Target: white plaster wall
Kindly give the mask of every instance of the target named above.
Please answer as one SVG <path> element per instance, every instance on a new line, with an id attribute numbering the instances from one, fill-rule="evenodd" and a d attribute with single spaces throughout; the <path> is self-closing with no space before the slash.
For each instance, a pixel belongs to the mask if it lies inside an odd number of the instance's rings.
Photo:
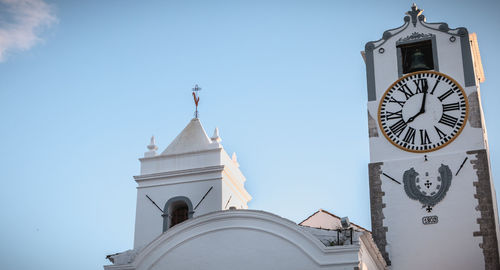
<path id="1" fill-rule="evenodd" d="M 224 149 L 221 152 L 221 162 L 224 166 L 224 170 L 222 173 L 222 209 L 229 209 L 230 207 L 234 207 L 238 209 L 248 209 L 248 203 L 252 198 L 246 190 L 244 186 L 246 179 L 240 170 L 238 162 L 232 160 Z"/>
<path id="2" fill-rule="evenodd" d="M 297 247 L 289 244 L 287 240 L 255 230 L 243 229 L 239 229 L 235 228 L 222 231 L 209 233 L 198 237 L 194 240 L 183 243 L 167 254 L 157 263 L 151 269 L 238 269 L 242 270 L 247 269 L 321 269 Z M 332 269 L 354 269 L 351 267 L 347 268 L 329 268 Z"/>
<path id="3" fill-rule="evenodd" d="M 413 159 L 387 162 L 382 165 L 382 171 L 402 183 L 398 184 L 382 175 L 383 202 L 386 206 L 383 210 L 384 218 L 384 226 L 388 227 L 386 238 L 388 244 L 386 248 L 392 262 L 392 269 L 403 269 L 407 270 L 418 269 L 484 269 L 484 260 L 482 252 L 479 246 L 482 238 L 473 236 L 473 231 L 479 231 L 479 226 L 476 222 L 480 215 L 476 209 L 478 202 L 474 197 L 475 189 L 472 182 L 477 181 L 477 176 L 470 162 L 474 157 L 461 152 L 437 156 L 429 156 L 427 163 L 423 157 Z M 403 177 L 404 171 L 413 168 L 422 176 L 426 170 L 432 176 L 442 164 L 448 165 L 453 173 L 451 185 L 444 199 L 434 207 L 431 213 L 426 212 L 421 203 L 408 197 L 404 190 Z M 435 215 L 440 219 L 437 224 L 426 225 L 422 223 L 421 217 Z M 464 165 L 459 174 L 454 176 L 466 156 L 468 160 Z"/>
<path id="4" fill-rule="evenodd" d="M 290 221 L 262 211 L 242 210 L 229 210 L 211 213 L 182 223 L 174 227 L 145 247 L 140 252 L 131 264 L 107 266 L 104 269 L 135 269 L 139 270 L 154 269 L 288 269 L 353 269 L 360 264 L 359 245 L 326 247 L 319 240 L 299 226 Z M 379 266 L 367 269 L 382 270 Z M 366 265 L 373 265 L 370 261 Z"/>
<path id="5" fill-rule="evenodd" d="M 379 269 L 383 269 L 380 264 L 380 262 L 377 263 L 377 260 L 376 255 L 380 255 L 378 254 L 372 254 L 375 252 L 370 252 L 369 249 L 370 249 L 364 241 L 360 241 L 360 245 L 359 260 L 360 261 L 359 270 Z"/>
<path id="6" fill-rule="evenodd" d="M 214 211 L 221 210 L 222 198 L 221 178 L 219 173 L 219 178 L 198 176 L 198 179 L 190 179 L 194 181 L 181 182 L 174 184 L 169 184 L 158 186 L 138 187 L 134 244 L 134 249 L 148 244 L 162 233 L 163 223 L 162 213 L 147 199 L 146 194 L 157 203 L 159 207 L 163 209 L 167 201 L 171 198 L 178 196 L 184 196 L 190 199 L 194 209 L 197 204 L 211 187 L 214 187 L 194 212 L 193 217 L 205 214 Z M 195 176 L 190 177 L 195 178 Z"/>
<path id="7" fill-rule="evenodd" d="M 238 209 L 248 209 L 247 201 L 242 197 L 240 192 L 238 192 L 232 184 L 227 180 L 223 181 L 222 182 L 222 203 L 221 207 L 224 211 L 232 207 L 234 207 Z"/>

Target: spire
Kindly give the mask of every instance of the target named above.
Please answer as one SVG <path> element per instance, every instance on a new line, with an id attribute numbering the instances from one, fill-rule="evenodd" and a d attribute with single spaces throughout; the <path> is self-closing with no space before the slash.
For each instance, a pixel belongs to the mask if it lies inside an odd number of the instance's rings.
<path id="1" fill-rule="evenodd" d="M 156 151 L 158 148 L 155 143 L 155 138 L 153 135 L 150 140 L 150 144 L 146 146 L 149 151 L 145 152 L 144 156 L 147 157 L 151 157 L 156 155 Z"/>
<path id="2" fill-rule="evenodd" d="M 211 138 L 212 142 L 220 142 L 221 140 L 220 136 L 219 135 L 219 131 L 217 127 L 214 130 L 214 132 Z"/>

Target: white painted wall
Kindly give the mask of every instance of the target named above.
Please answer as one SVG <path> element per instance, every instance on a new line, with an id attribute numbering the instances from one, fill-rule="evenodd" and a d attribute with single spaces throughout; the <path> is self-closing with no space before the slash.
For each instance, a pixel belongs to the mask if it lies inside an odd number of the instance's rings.
<path id="1" fill-rule="evenodd" d="M 381 257 L 371 256 L 376 250 L 373 243 L 364 238 L 358 238 L 355 245 L 337 246 L 325 246 L 320 240 L 297 224 L 267 212 L 250 210 L 231 210 L 214 212 L 192 219 L 175 226 L 138 252 L 133 251 L 114 258 L 122 263 L 104 267 L 106 270 L 117 269 L 155 270 L 174 269 L 237 269 L 241 270 L 260 269 L 288 269 L 293 270 L 312 269 L 320 269 L 351 270 L 361 265 L 365 265 L 367 270 L 381 270 L 385 268 Z M 363 255 L 359 253 L 363 248 Z"/>
<path id="2" fill-rule="evenodd" d="M 457 177 L 455 174 L 466 156 L 470 159 L 475 157 L 461 153 L 455 153 L 438 156 L 434 155 L 429 157 L 427 163 L 423 157 L 413 159 L 387 162 L 382 165 L 382 171 L 403 184 L 398 184 L 381 174 L 382 189 L 385 193 L 383 201 L 386 205 L 383 211 L 385 217 L 383 225 L 389 227 L 386 235 L 388 244 L 386 248 L 392 262 L 392 269 L 484 269 L 484 261 L 482 250 L 479 246 L 483 238 L 473 236 L 473 232 L 480 230 L 477 221 L 481 214 L 475 209 L 479 203 L 474 197 L 475 189 L 472 183 L 478 180 L 470 162 L 466 162 Z M 425 171 L 429 172 L 432 179 L 438 176 L 437 170 L 441 164 L 448 165 L 453 173 L 452 183 L 444 199 L 434 207 L 431 213 L 426 212 L 421 203 L 408 197 L 404 189 L 403 180 L 403 172 L 413 167 L 420 175 L 421 180 Z M 423 216 L 437 215 L 439 219 L 438 224 L 425 225 L 421 222 Z"/>
<path id="3" fill-rule="evenodd" d="M 175 184 L 158 186 L 142 187 L 138 187 L 137 197 L 136 220 L 135 227 L 134 248 L 140 247 L 149 243 L 162 233 L 163 223 L 162 213 L 147 199 L 146 194 L 153 200 L 163 209 L 167 201 L 171 198 L 178 196 L 184 196 L 190 199 L 194 208 L 201 199 L 212 186 L 213 188 L 196 210 L 193 217 L 205 214 L 213 211 L 220 210 L 221 200 L 221 183 L 220 178 L 212 180 L 200 179 L 191 182 L 179 183 Z"/>
<path id="4" fill-rule="evenodd" d="M 382 268 L 381 263 L 385 266 L 385 262 L 382 257 L 372 238 L 371 233 L 365 232 L 359 239 L 360 250 L 358 254 L 359 254 L 359 270 L 366 270 L 373 269 Z"/>

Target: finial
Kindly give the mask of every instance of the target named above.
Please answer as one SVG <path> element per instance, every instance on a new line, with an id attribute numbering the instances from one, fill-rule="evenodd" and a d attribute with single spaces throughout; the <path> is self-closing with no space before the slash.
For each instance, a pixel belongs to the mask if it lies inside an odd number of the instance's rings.
<path id="1" fill-rule="evenodd" d="M 199 99 L 198 92 L 201 91 L 202 87 L 201 89 L 196 83 L 194 88 L 192 88 L 192 94 L 194 99 L 195 105 L 195 118 L 198 118 L 198 107 Z"/>
<path id="2" fill-rule="evenodd" d="M 156 156 L 156 151 L 158 148 L 155 143 L 155 138 L 153 135 L 150 140 L 150 144 L 146 146 L 149 151 L 144 153 L 144 156 L 147 157 L 151 157 Z"/>
<path id="3" fill-rule="evenodd" d="M 221 139 L 219 135 L 219 131 L 217 127 L 214 130 L 214 132 L 211 138 L 212 141 L 215 142 L 220 142 L 221 140 Z"/>
<path id="4" fill-rule="evenodd" d="M 231 159 L 236 166 L 237 167 L 239 167 L 240 166 L 237 160 L 237 157 L 235 152 L 233 152 Z"/>
<path id="5" fill-rule="evenodd" d="M 146 147 L 151 151 L 155 151 L 159 148 L 155 145 L 155 138 L 153 135 L 150 140 L 150 144 Z"/>
<path id="6" fill-rule="evenodd" d="M 418 9 L 417 5 L 414 2 L 411 7 L 411 10 L 405 13 L 411 17 L 412 24 L 416 27 L 417 20 L 418 18 L 424 10 L 422 9 Z"/>

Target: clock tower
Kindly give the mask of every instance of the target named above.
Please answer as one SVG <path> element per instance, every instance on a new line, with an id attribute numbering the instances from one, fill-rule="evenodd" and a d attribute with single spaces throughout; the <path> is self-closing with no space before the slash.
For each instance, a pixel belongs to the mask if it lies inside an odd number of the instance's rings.
<path id="1" fill-rule="evenodd" d="M 414 4 L 404 18 L 404 25 L 385 31 L 381 39 L 367 43 L 363 54 L 366 64 L 368 99 L 368 119 L 370 143 L 370 155 L 369 174 L 371 213 L 373 237 L 385 259 L 392 269 L 500 269 L 498 242 L 499 238 L 498 216 L 495 192 L 490 170 L 487 136 L 480 100 L 479 83 L 485 81 L 475 34 L 469 34 L 466 28 L 450 29 L 446 23 L 428 23 L 421 10 Z"/>

